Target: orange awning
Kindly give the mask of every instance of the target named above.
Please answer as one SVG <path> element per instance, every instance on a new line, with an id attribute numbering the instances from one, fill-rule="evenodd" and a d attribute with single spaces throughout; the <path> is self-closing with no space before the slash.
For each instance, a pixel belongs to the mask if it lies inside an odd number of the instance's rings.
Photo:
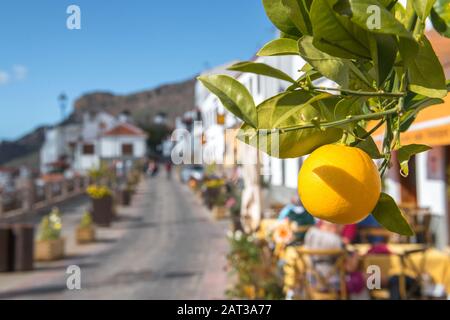
<path id="1" fill-rule="evenodd" d="M 401 141 L 402 145 L 413 144 L 424 144 L 434 146 L 450 145 L 450 94 L 444 100 L 443 104 L 432 106 L 425 109 L 420 112 L 408 131 L 401 134 Z M 373 136 L 376 143 L 380 147 L 383 139 L 384 127 L 382 127 L 376 131 Z M 369 127 L 374 124 L 370 123 Z"/>

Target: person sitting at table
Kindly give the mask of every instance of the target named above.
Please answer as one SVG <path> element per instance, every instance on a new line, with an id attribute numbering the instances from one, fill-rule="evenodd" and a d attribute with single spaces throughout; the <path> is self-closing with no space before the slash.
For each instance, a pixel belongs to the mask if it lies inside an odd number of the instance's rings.
<path id="1" fill-rule="evenodd" d="M 278 219 L 280 221 L 287 219 L 291 222 L 295 222 L 299 227 L 311 226 L 315 224 L 315 220 L 313 216 L 308 212 L 306 210 L 301 203 L 298 197 L 296 196 L 291 198 L 291 203 L 287 204 L 286 206 L 282 208 L 279 214 Z M 297 241 L 303 242 L 306 232 L 304 231 L 299 231 L 294 234 Z"/>
<path id="2" fill-rule="evenodd" d="M 345 244 L 341 235 L 344 227 L 324 221 L 319 221 L 316 225 L 310 228 L 306 234 L 305 239 L 305 247 L 309 249 L 318 250 L 324 250 L 343 249 Z M 345 259 L 346 283 L 347 291 L 350 299 L 366 299 L 369 297 L 368 292 L 365 286 L 365 281 L 364 274 L 360 271 L 361 261 L 359 255 L 355 254 L 351 254 Z M 328 276 L 333 270 L 337 259 L 331 256 L 329 257 L 312 257 L 312 262 L 317 272 L 323 276 Z M 330 288 L 340 289 L 340 276 L 336 273 L 328 277 Z M 315 285 L 315 279 L 311 278 L 311 285 Z"/>
<path id="3" fill-rule="evenodd" d="M 340 236 L 341 226 L 325 221 L 320 220 L 316 225 L 312 227 L 306 232 L 304 244 L 306 249 L 321 250 L 343 249 L 344 244 Z M 336 257 L 311 257 L 315 270 L 324 277 L 329 275 L 333 271 L 336 260 Z M 340 285 L 339 274 L 334 274 L 328 278 L 330 287 L 339 289 Z M 315 285 L 316 281 L 315 279 L 311 278 L 311 285 Z"/>

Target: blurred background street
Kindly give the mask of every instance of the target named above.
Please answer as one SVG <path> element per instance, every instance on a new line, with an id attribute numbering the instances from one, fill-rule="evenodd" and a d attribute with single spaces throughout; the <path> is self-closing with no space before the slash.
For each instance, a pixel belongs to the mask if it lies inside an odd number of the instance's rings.
<path id="1" fill-rule="evenodd" d="M 225 257 L 227 249 L 225 235 L 227 223 L 213 223 L 206 210 L 202 208 L 185 186 L 181 186 L 177 181 L 169 181 L 164 176 L 152 179 L 148 178 L 140 184 L 133 206 L 128 208 L 120 208 L 121 216 L 113 228 L 99 230 L 98 241 L 94 244 L 82 247 L 76 245 L 70 235 L 88 203 L 86 196 L 71 201 L 60 208 L 64 213 L 65 228 L 63 234 L 67 240 L 67 256 L 65 260 L 55 262 L 37 263 L 33 272 L 9 274 L 0 274 L 0 298 L 27 299 L 219 299 L 224 297 L 226 282 Z M 66 284 L 66 268 L 70 265 L 78 265 L 81 269 L 82 290 L 68 291 Z"/>

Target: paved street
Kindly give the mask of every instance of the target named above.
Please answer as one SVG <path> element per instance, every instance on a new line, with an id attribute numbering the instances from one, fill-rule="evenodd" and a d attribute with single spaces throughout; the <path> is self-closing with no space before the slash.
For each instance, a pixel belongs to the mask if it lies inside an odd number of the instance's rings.
<path id="1" fill-rule="evenodd" d="M 94 245 L 81 246 L 75 245 L 73 231 L 76 224 L 88 202 L 86 198 L 79 198 L 61 207 L 64 214 L 64 235 L 67 240 L 68 259 L 57 262 L 36 264 L 36 270 L 28 273 L 0 274 L 0 298 L 5 299 L 218 299 L 223 298 L 226 284 L 225 258 L 227 247 L 225 235 L 227 222 L 213 222 L 210 213 L 200 205 L 191 192 L 175 180 L 167 181 L 163 176 L 142 182 L 131 208 L 118 208 L 120 218 L 110 229 L 102 228 L 98 230 L 99 241 Z M 73 264 L 81 267 L 82 290 L 69 291 L 66 286 L 66 267 Z"/>

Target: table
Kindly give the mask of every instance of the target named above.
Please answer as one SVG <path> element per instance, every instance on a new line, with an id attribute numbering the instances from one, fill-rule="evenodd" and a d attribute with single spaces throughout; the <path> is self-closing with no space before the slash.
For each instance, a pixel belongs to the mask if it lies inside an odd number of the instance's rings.
<path id="1" fill-rule="evenodd" d="M 375 254 L 366 255 L 371 246 L 367 244 L 357 244 L 346 247 L 348 251 L 358 252 L 364 259 L 368 263 L 380 266 L 382 276 L 388 277 L 393 275 L 397 275 L 403 273 L 415 277 L 417 276 L 417 271 L 429 274 L 436 284 L 441 284 L 445 287 L 448 294 L 450 293 L 450 254 L 433 248 L 428 248 L 418 244 L 391 244 L 387 247 L 392 253 L 391 255 Z M 284 273 L 284 288 L 286 291 L 295 287 L 298 270 L 301 270 L 301 264 L 298 258 L 298 249 L 302 247 L 288 246 L 282 255 L 285 262 L 283 269 Z M 367 270 L 367 263 L 364 268 L 363 273 Z M 412 251 L 416 253 L 407 254 Z"/>

